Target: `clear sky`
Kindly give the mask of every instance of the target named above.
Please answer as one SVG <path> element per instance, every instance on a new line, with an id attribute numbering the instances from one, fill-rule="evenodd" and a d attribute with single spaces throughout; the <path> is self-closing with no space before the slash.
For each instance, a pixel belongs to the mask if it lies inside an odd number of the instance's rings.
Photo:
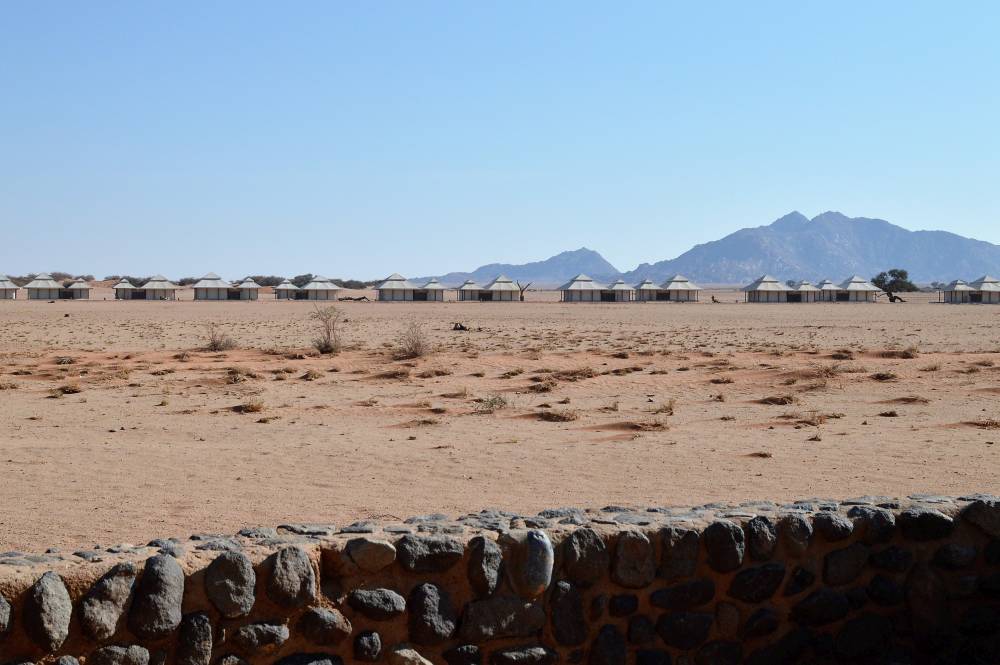
<path id="1" fill-rule="evenodd" d="M 50 270 L 107 274 L 223 275 L 320 273 L 338 277 L 377 278 L 395 270 L 410 275 L 438 274 L 495 261 L 525 262 L 584 245 L 599 251 L 620 269 L 667 258 L 742 227 L 762 225 L 796 208 L 810 217 L 831 208 L 852 216 L 880 217 L 912 229 L 940 228 L 1000 244 L 1000 3 L 992 2 L 444 2 L 24 2 L 0 4 L 0 274 Z"/>

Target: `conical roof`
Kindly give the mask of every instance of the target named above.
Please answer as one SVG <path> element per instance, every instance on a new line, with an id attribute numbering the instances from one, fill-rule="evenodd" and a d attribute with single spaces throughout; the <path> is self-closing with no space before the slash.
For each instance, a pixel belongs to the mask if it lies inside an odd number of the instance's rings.
<path id="1" fill-rule="evenodd" d="M 178 290 L 180 287 L 167 279 L 161 275 L 155 275 L 145 282 L 142 288 L 146 290 Z"/>
<path id="2" fill-rule="evenodd" d="M 410 290 L 418 288 L 398 273 L 393 273 L 375 288 L 379 290 L 395 289 L 402 290 Z"/>
<path id="3" fill-rule="evenodd" d="M 560 286 L 558 290 L 563 291 L 583 291 L 600 290 L 601 286 L 593 281 L 589 276 L 581 273 L 576 276 L 564 285 Z"/>
<path id="4" fill-rule="evenodd" d="M 654 291 L 659 289 L 652 280 L 647 278 L 640 283 L 635 285 L 634 289 L 639 291 L 648 290 L 654 290 Z"/>
<path id="5" fill-rule="evenodd" d="M 785 284 L 780 282 L 775 278 L 769 275 L 765 274 L 747 286 L 743 287 L 742 291 L 790 291 L 791 289 Z"/>
<path id="6" fill-rule="evenodd" d="M 226 289 L 230 288 L 230 284 L 221 279 L 218 275 L 210 272 L 205 275 L 197 282 L 191 288 L 215 288 Z"/>
<path id="7" fill-rule="evenodd" d="M 71 283 L 68 287 L 68 289 L 73 290 L 90 290 L 91 286 L 84 280 L 78 278 Z"/>
<path id="8" fill-rule="evenodd" d="M 444 288 L 436 278 L 432 278 L 420 288 L 423 290 L 444 290 Z"/>
<path id="9" fill-rule="evenodd" d="M 975 290 L 983 292 L 1000 292 L 1000 281 L 988 275 L 984 275 L 984 276 L 972 282 L 971 285 Z"/>
<path id="10" fill-rule="evenodd" d="M 504 275 L 500 274 L 485 286 L 483 290 L 496 291 L 520 291 L 520 290 L 515 283 Z"/>
<path id="11" fill-rule="evenodd" d="M 280 284 L 275 287 L 275 290 L 299 290 L 299 288 L 286 278 Z"/>
<path id="12" fill-rule="evenodd" d="M 836 291 L 840 289 L 829 279 L 824 279 L 818 286 L 820 291 Z"/>
<path id="13" fill-rule="evenodd" d="M 481 288 L 473 279 L 468 279 L 460 286 L 458 290 L 462 291 L 481 290 Z"/>
<path id="14" fill-rule="evenodd" d="M 878 292 L 882 290 L 873 285 L 867 280 L 857 275 L 854 275 L 841 283 L 840 288 L 842 290 L 862 292 Z"/>
<path id="15" fill-rule="evenodd" d="M 608 285 L 604 290 L 619 291 L 629 291 L 633 290 L 632 287 L 627 284 L 621 279 L 617 279 L 617 280 Z"/>
<path id="16" fill-rule="evenodd" d="M 14 282 L 6 275 L 0 274 L 0 289 L 16 289 L 18 288 Z"/>
<path id="17" fill-rule="evenodd" d="M 701 290 L 699 286 L 693 283 L 682 275 L 677 274 L 669 278 L 659 287 L 664 290 Z"/>
<path id="18" fill-rule="evenodd" d="M 944 291 L 964 291 L 968 292 L 977 290 L 968 285 L 965 281 L 958 279 L 960 280 L 955 280 L 949 284 L 944 288 Z"/>
<path id="19" fill-rule="evenodd" d="M 113 288 L 116 290 L 130 290 L 136 288 L 128 279 L 122 278 Z"/>
<path id="20" fill-rule="evenodd" d="M 331 279 L 318 275 L 313 277 L 312 281 L 305 285 L 302 290 L 312 291 L 313 290 L 319 291 L 334 290 L 340 290 L 340 287 L 335 284 Z"/>
<path id="21" fill-rule="evenodd" d="M 25 285 L 25 289 L 61 289 L 62 285 L 53 279 L 51 275 L 47 273 L 39 273 L 32 281 Z"/>
<path id="22" fill-rule="evenodd" d="M 799 292 L 818 292 L 821 290 L 814 285 L 813 286 L 811 282 L 803 280 L 796 285 L 793 290 Z"/>

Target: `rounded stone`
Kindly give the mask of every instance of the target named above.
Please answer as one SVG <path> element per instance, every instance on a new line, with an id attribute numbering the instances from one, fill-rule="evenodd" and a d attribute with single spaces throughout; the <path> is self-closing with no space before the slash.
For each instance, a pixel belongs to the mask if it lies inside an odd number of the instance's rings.
<path id="1" fill-rule="evenodd" d="M 873 567 L 890 572 L 904 572 L 908 570 L 912 564 L 914 558 L 912 553 L 895 545 L 892 545 L 881 550 L 874 552 L 870 557 L 870 562 Z"/>
<path id="2" fill-rule="evenodd" d="M 464 610 L 459 632 L 462 641 L 470 643 L 480 643 L 494 639 L 532 636 L 544 627 L 546 620 L 546 611 L 540 603 L 527 601 L 515 596 L 506 596 L 498 595 L 484 600 L 468 602 Z"/>
<path id="3" fill-rule="evenodd" d="M 736 574 L 731 581 L 728 593 L 731 597 L 749 603 L 759 603 L 769 599 L 777 592 L 785 577 L 786 569 L 784 563 L 774 562 L 743 570 Z"/>
<path id="4" fill-rule="evenodd" d="M 150 655 L 147 649 L 138 645 L 132 645 L 127 647 L 119 646 L 108 646 L 100 648 L 91 653 L 87 661 L 88 665 L 148 665 L 150 661 Z"/>
<path id="5" fill-rule="evenodd" d="M 1000 538 L 1000 499 L 991 498 L 976 500 L 966 506 L 962 513 L 962 518 L 978 527 L 991 538 Z"/>
<path id="6" fill-rule="evenodd" d="M 24 622 L 27 633 L 36 644 L 47 652 L 56 651 L 68 637 L 72 606 L 72 602 L 61 577 L 54 572 L 50 571 L 43 574 L 28 591 L 24 606 Z"/>
<path id="7" fill-rule="evenodd" d="M 654 591 L 650 596 L 650 604 L 658 608 L 672 610 L 691 610 L 709 603 L 714 599 L 716 588 L 714 581 L 707 578 L 700 578 Z"/>
<path id="8" fill-rule="evenodd" d="M 610 562 L 610 556 L 603 540 L 594 530 L 586 527 L 575 530 L 562 543 L 563 563 L 563 569 L 568 579 L 575 585 L 586 588 L 601 580 L 606 576 Z"/>
<path id="9" fill-rule="evenodd" d="M 892 578 L 881 573 L 877 573 L 871 579 L 866 588 L 867 596 L 876 604 L 885 607 L 889 607 L 901 605 L 905 599 L 904 589 Z"/>
<path id="10" fill-rule="evenodd" d="M 550 585 L 554 566 L 554 550 L 550 540 L 545 532 L 537 529 L 523 531 L 513 531 L 501 535 L 501 545 L 505 553 L 505 568 L 512 587 L 518 594 L 527 599 L 540 597 Z"/>
<path id="11" fill-rule="evenodd" d="M 702 537 L 708 557 L 709 566 L 717 572 L 725 573 L 738 569 L 742 564 L 745 547 L 745 540 L 743 530 L 737 525 L 728 521 L 719 520 L 710 524 L 702 533 Z"/>
<path id="12" fill-rule="evenodd" d="M 975 561 L 977 554 L 977 550 L 975 546 L 968 546 L 955 543 L 948 543 L 940 547 L 935 551 L 932 561 L 935 565 L 948 570 L 958 570 L 970 567 Z"/>
<path id="13" fill-rule="evenodd" d="M 628 588 L 643 588 L 652 583 L 656 574 L 656 566 L 654 556 L 654 550 L 652 544 L 645 534 L 634 530 L 626 530 L 619 533 L 615 548 L 615 555 L 612 570 L 612 580 L 619 585 Z"/>
<path id="14" fill-rule="evenodd" d="M 796 595 L 811 587 L 816 580 L 816 575 L 811 571 L 803 567 L 797 566 L 793 570 L 783 591 L 782 595 L 788 597 Z"/>
<path id="15" fill-rule="evenodd" d="M 767 636 L 777 631 L 780 625 L 780 619 L 777 614 L 773 609 L 764 607 L 757 610 L 749 616 L 743 628 L 742 635 L 745 639 L 752 639 Z"/>
<path id="16" fill-rule="evenodd" d="M 249 615 L 254 605 L 256 577 L 253 567 L 248 557 L 241 552 L 229 551 L 221 554 L 212 561 L 206 569 L 204 577 L 205 592 L 209 599 L 223 617 L 234 618 Z"/>
<path id="17" fill-rule="evenodd" d="M 402 596 L 393 590 L 382 588 L 375 589 L 360 589 L 352 591 L 347 598 L 349 606 L 369 619 L 379 621 L 386 621 L 402 614 L 406 609 L 406 601 Z"/>
<path id="18" fill-rule="evenodd" d="M 289 609 L 301 607 L 314 600 L 317 590 L 317 582 L 311 559 L 305 550 L 297 546 L 288 546 L 278 551 L 271 557 L 270 574 L 266 588 L 267 595 L 275 604 Z"/>
<path id="19" fill-rule="evenodd" d="M 677 612 L 660 615 L 656 625 L 656 630 L 662 641 L 668 646 L 684 650 L 694 649 L 702 644 L 708 639 L 714 619 L 712 614 L 689 612 Z"/>
<path id="20" fill-rule="evenodd" d="M 124 562 L 116 565 L 100 578 L 88 592 L 80 604 L 80 616 L 83 632 L 94 641 L 102 642 L 112 637 L 116 632 L 121 618 L 138 574 L 138 568 L 134 563 Z"/>
<path id="21" fill-rule="evenodd" d="M 342 659 L 336 655 L 321 653 L 295 653 L 284 657 L 274 663 L 273 665 L 343 665 Z"/>
<path id="22" fill-rule="evenodd" d="M 765 561 L 771 558 L 777 543 L 777 532 L 769 517 L 759 515 L 748 521 L 744 528 L 746 536 L 747 553 L 754 561 Z"/>
<path id="23" fill-rule="evenodd" d="M 549 601 L 552 630 L 552 634 L 558 644 L 565 646 L 579 646 L 585 642 L 588 632 L 583 610 L 583 600 L 579 591 L 571 583 L 561 580 L 554 585 Z"/>
<path id="24" fill-rule="evenodd" d="M 320 607 L 315 607 L 307 610 L 300 618 L 297 625 L 300 633 L 313 643 L 319 645 L 337 645 L 352 634 L 352 624 L 339 610 Z"/>
<path id="25" fill-rule="evenodd" d="M 491 665 L 550 665 L 558 660 L 558 653 L 544 646 L 522 646 L 499 649 L 493 652 L 490 659 Z"/>
<path id="26" fill-rule="evenodd" d="M 905 538 L 916 541 L 927 541 L 941 539 L 950 535 L 954 529 L 954 519 L 936 510 L 919 507 L 910 507 L 900 513 L 897 518 L 897 523 Z"/>
<path id="27" fill-rule="evenodd" d="M 627 649 L 625 638 L 615 625 L 607 624 L 600 628 L 596 637 L 590 646 L 588 662 L 589 665 L 625 665 Z"/>
<path id="28" fill-rule="evenodd" d="M 791 513 L 781 517 L 778 524 L 779 539 L 788 553 L 794 556 L 802 556 L 808 548 L 811 541 L 813 531 L 811 523 L 801 515 Z"/>
<path id="29" fill-rule="evenodd" d="M 697 531 L 673 527 L 669 527 L 662 530 L 660 534 L 662 548 L 660 562 L 657 575 L 666 581 L 670 582 L 694 575 L 697 565 L 700 541 L 700 537 Z"/>
<path id="30" fill-rule="evenodd" d="M 844 540 L 850 537 L 854 529 L 854 523 L 845 516 L 839 513 L 830 511 L 825 511 L 817 514 L 813 517 L 813 527 L 815 531 L 828 542 L 836 542 Z"/>
<path id="31" fill-rule="evenodd" d="M 4 635 L 9 629 L 11 625 L 12 610 L 10 603 L 6 600 L 2 594 L 0 594 L 0 636 Z"/>
<path id="32" fill-rule="evenodd" d="M 848 584 L 856 580 L 864 571 L 869 559 L 869 547 L 857 542 L 846 547 L 829 552 L 824 559 L 823 579 L 826 584 L 833 586 L 840 586 Z"/>
<path id="33" fill-rule="evenodd" d="M 265 623 L 256 623 L 239 627 L 234 631 L 232 639 L 235 644 L 250 653 L 273 653 L 289 639 L 290 632 L 287 626 L 281 624 Z"/>
<path id="34" fill-rule="evenodd" d="M 859 505 L 851 507 L 848 513 L 848 517 L 854 520 L 854 532 L 859 535 L 861 542 L 870 545 L 886 543 L 891 540 L 895 532 L 896 522 L 894 514 L 890 511 L 880 507 Z"/>
<path id="35" fill-rule="evenodd" d="M 396 549 L 393 544 L 386 540 L 364 537 L 360 537 L 349 540 L 345 547 L 347 555 L 361 570 L 368 572 L 377 572 L 391 565 L 396 560 Z"/>
<path id="36" fill-rule="evenodd" d="M 396 542 L 397 557 L 404 568 L 412 572 L 421 573 L 434 573 L 445 572 L 460 561 L 464 555 L 464 545 L 456 539 L 446 536 L 423 536 L 408 534 Z"/>
<path id="37" fill-rule="evenodd" d="M 379 660 L 382 650 L 382 643 L 379 633 L 374 631 L 365 631 L 356 635 L 353 645 L 353 654 L 355 659 L 364 662 L 375 662 Z"/>
<path id="38" fill-rule="evenodd" d="M 844 594 L 828 589 L 819 589 L 808 596 L 793 607 L 791 613 L 792 620 L 801 625 L 811 627 L 816 627 L 829 624 L 844 618 L 850 609 L 848 599 Z"/>
<path id="39" fill-rule="evenodd" d="M 467 576 L 473 592 L 479 597 L 490 596 L 495 592 L 500 579 L 500 572 L 503 559 L 502 552 L 496 542 L 484 536 L 476 536 L 468 542 L 469 558 L 467 569 Z"/>
<path id="40" fill-rule="evenodd" d="M 388 655 L 388 661 L 390 665 L 433 665 L 431 661 L 422 656 L 419 652 L 410 646 L 405 644 L 401 644 L 391 649 Z"/>
<path id="41" fill-rule="evenodd" d="M 409 633 L 410 640 L 419 645 L 437 645 L 451 638 L 455 632 L 458 618 L 448 593 L 439 586 L 429 583 L 417 585 L 411 592 L 407 601 Z"/>
<path id="42" fill-rule="evenodd" d="M 182 619 L 179 631 L 176 658 L 176 665 L 209 665 L 211 659 L 213 646 L 213 635 L 211 621 L 206 613 L 193 613 L 185 615 Z"/>
<path id="43" fill-rule="evenodd" d="M 159 554 L 147 559 L 128 614 L 128 626 L 132 632 L 143 639 L 154 640 L 167 636 L 179 626 L 181 621 L 185 579 L 183 571 L 172 556 Z"/>
<path id="44" fill-rule="evenodd" d="M 611 597 L 608 602 L 608 611 L 611 617 L 622 617 L 630 615 L 638 610 L 639 600 L 635 594 L 618 594 Z"/>

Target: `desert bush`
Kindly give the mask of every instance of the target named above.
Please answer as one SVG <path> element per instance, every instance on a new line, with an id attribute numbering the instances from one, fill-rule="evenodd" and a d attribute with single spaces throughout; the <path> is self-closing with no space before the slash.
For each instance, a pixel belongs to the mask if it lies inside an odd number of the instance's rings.
<path id="1" fill-rule="evenodd" d="M 675 399 L 671 399 L 664 403 L 663 403 L 652 409 L 651 413 L 658 415 L 673 416 L 675 411 L 676 401 Z"/>
<path id="2" fill-rule="evenodd" d="M 309 381 L 313 381 L 318 379 L 322 377 L 321 373 L 314 369 L 310 369 L 303 373 L 300 377 L 301 380 Z"/>
<path id="3" fill-rule="evenodd" d="M 767 405 L 788 405 L 796 403 L 797 399 L 794 395 L 779 395 L 765 397 L 758 400 L 759 403 Z"/>
<path id="4" fill-rule="evenodd" d="M 878 415 L 882 417 L 890 417 L 894 418 L 899 416 L 898 412 L 894 410 L 890 410 L 888 411 L 884 411 L 879 413 Z"/>
<path id="5" fill-rule="evenodd" d="M 536 412 L 536 417 L 540 420 L 550 422 L 567 422 L 577 420 L 579 416 L 575 411 L 567 410 L 552 410 L 550 411 L 542 411 Z"/>
<path id="6" fill-rule="evenodd" d="M 232 410 L 238 413 L 256 413 L 262 411 L 264 408 L 264 404 L 262 400 L 258 398 L 252 398 L 234 407 Z"/>
<path id="7" fill-rule="evenodd" d="M 535 379 L 536 382 L 528 386 L 529 392 L 542 393 L 550 392 L 557 387 L 558 384 L 556 380 L 550 377 L 547 377 L 543 379 Z"/>
<path id="8" fill-rule="evenodd" d="M 314 305 L 314 310 L 309 317 L 316 322 L 319 330 L 318 335 L 312 339 L 312 345 L 320 354 L 338 354 L 342 347 L 342 343 L 338 326 L 342 321 L 340 312 L 333 306 L 322 308 Z"/>
<path id="9" fill-rule="evenodd" d="M 882 382 L 887 382 L 896 380 L 898 377 L 895 373 L 888 371 L 884 372 L 877 372 L 871 375 L 871 379 Z"/>
<path id="10" fill-rule="evenodd" d="M 494 393 L 476 401 L 475 412 L 479 414 L 491 414 L 498 410 L 505 409 L 508 405 L 508 401 L 504 396 Z"/>
<path id="11" fill-rule="evenodd" d="M 422 326 L 417 321 L 411 321 L 402 332 L 399 338 L 397 351 L 395 355 L 396 359 L 410 359 L 422 357 L 431 352 L 431 345 L 427 335 Z"/>
<path id="12" fill-rule="evenodd" d="M 238 347 L 235 340 L 215 323 L 209 323 L 206 327 L 207 342 L 205 349 L 209 351 L 215 352 L 232 350 Z"/>
<path id="13" fill-rule="evenodd" d="M 0 390 L 13 390 L 18 388 L 18 384 L 11 382 L 0 382 Z"/>
<path id="14" fill-rule="evenodd" d="M 901 359 L 913 359 L 919 356 L 919 349 L 915 346 L 911 346 L 904 349 L 890 349 L 879 352 L 877 356 L 882 358 Z"/>

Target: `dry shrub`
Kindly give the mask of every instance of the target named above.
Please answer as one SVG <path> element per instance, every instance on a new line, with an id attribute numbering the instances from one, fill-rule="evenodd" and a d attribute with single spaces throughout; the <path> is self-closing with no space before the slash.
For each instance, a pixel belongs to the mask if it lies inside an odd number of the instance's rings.
<path id="1" fill-rule="evenodd" d="M 0 382 L 0 391 L 5 390 L 14 390 L 19 388 L 18 384 L 11 382 Z"/>
<path id="2" fill-rule="evenodd" d="M 226 383 L 235 385 L 236 384 L 242 383 L 250 379 L 256 379 L 261 377 L 254 371 L 238 367 L 231 367 L 226 369 Z"/>
<path id="3" fill-rule="evenodd" d="M 886 403 L 901 404 L 929 404 L 930 400 L 921 396 L 911 395 L 895 398 L 887 401 Z"/>
<path id="4" fill-rule="evenodd" d="M 59 356 L 55 358 L 55 365 L 68 365 L 73 364 L 76 362 L 75 358 L 67 356 Z"/>
<path id="5" fill-rule="evenodd" d="M 611 354 L 611 357 L 621 359 L 628 359 L 630 356 L 627 351 L 620 351 Z"/>
<path id="6" fill-rule="evenodd" d="M 501 379 L 510 379 L 523 374 L 524 370 L 520 368 L 515 368 L 505 372 L 498 377 Z"/>
<path id="7" fill-rule="evenodd" d="M 451 375 L 453 373 L 451 370 L 443 368 L 427 368 L 416 374 L 420 378 L 431 378 Z"/>
<path id="8" fill-rule="evenodd" d="M 494 393 L 482 398 L 476 400 L 475 412 L 478 414 L 491 414 L 498 410 L 502 410 L 508 406 L 508 401 L 504 396 Z"/>
<path id="9" fill-rule="evenodd" d="M 985 419 L 969 423 L 970 424 L 981 429 L 995 430 L 1000 429 L 1000 420 L 991 418 L 989 419 Z"/>
<path id="10" fill-rule="evenodd" d="M 264 404 L 262 400 L 258 398 L 252 398 L 240 404 L 232 407 L 232 411 L 239 413 L 255 413 L 263 411 L 264 407 Z"/>
<path id="11" fill-rule="evenodd" d="M 718 385 L 731 384 L 735 381 L 730 377 L 725 376 L 721 377 L 716 377 L 711 379 L 710 383 Z"/>
<path id="12" fill-rule="evenodd" d="M 884 372 L 877 372 L 871 375 L 871 378 L 876 381 L 883 382 L 887 382 L 894 381 L 898 379 L 898 375 L 890 371 Z"/>
<path id="13" fill-rule="evenodd" d="M 831 419 L 838 419 L 842 418 L 846 415 L 842 413 L 826 413 L 812 412 L 797 420 L 797 424 L 800 424 L 818 427 Z"/>
<path id="14" fill-rule="evenodd" d="M 410 370 L 407 368 L 394 368 L 375 375 L 374 378 L 379 379 L 398 379 L 400 380 L 409 378 L 410 374 Z"/>
<path id="15" fill-rule="evenodd" d="M 173 355 L 173 359 L 177 360 L 179 362 L 187 362 L 190 358 L 190 353 L 187 351 L 183 351 Z"/>
<path id="16" fill-rule="evenodd" d="M 538 393 L 545 393 L 550 392 L 556 388 L 558 384 L 556 380 L 550 377 L 540 379 L 536 377 L 532 380 L 536 382 L 530 385 L 526 388 L 531 392 Z"/>
<path id="17" fill-rule="evenodd" d="M 759 458 L 764 459 L 768 459 L 773 457 L 772 453 L 763 451 L 756 451 L 758 452 L 753 452 L 746 455 L 748 457 Z"/>
<path id="18" fill-rule="evenodd" d="M 676 401 L 675 399 L 671 399 L 666 402 L 654 407 L 651 412 L 656 415 L 674 416 Z"/>
<path id="19" fill-rule="evenodd" d="M 238 348 L 235 340 L 215 323 L 208 323 L 206 327 L 207 343 L 205 347 L 207 351 L 215 352 L 232 350 Z"/>
<path id="20" fill-rule="evenodd" d="M 629 367 L 618 368 L 609 370 L 603 373 L 607 375 L 623 376 L 629 374 L 638 372 L 642 372 L 644 368 L 640 366 L 627 366 Z"/>
<path id="21" fill-rule="evenodd" d="M 577 420 L 579 416 L 576 411 L 568 410 L 552 410 L 548 411 L 540 411 L 535 414 L 538 419 L 547 422 L 567 422 Z"/>
<path id="22" fill-rule="evenodd" d="M 599 373 L 592 367 L 585 367 L 576 369 L 556 371 L 552 374 L 552 378 L 563 381 L 572 382 L 584 379 L 596 377 Z"/>
<path id="23" fill-rule="evenodd" d="M 342 320 L 340 312 L 333 306 L 322 308 L 314 305 L 314 310 L 309 316 L 316 324 L 318 328 L 318 335 L 312 339 L 312 346 L 321 354 L 338 354 L 342 347 L 340 332 L 338 326 Z"/>
<path id="24" fill-rule="evenodd" d="M 892 349 L 884 350 L 876 354 L 879 358 L 904 359 L 913 359 L 919 356 L 919 352 L 917 346 L 911 346 L 904 349 Z"/>
<path id="25" fill-rule="evenodd" d="M 314 369 L 309 369 L 299 377 L 302 380 L 309 381 L 313 381 L 322 378 L 322 373 Z"/>
<path id="26" fill-rule="evenodd" d="M 938 372 L 941 368 L 941 363 L 935 363 L 921 368 L 920 367 L 919 371 L 924 372 Z"/>
<path id="27" fill-rule="evenodd" d="M 670 428 L 665 421 L 658 419 L 652 419 L 645 421 L 634 421 L 625 424 L 628 429 L 644 432 L 657 431 L 664 431 Z"/>
<path id="28" fill-rule="evenodd" d="M 431 345 L 427 335 L 422 326 L 417 321 L 411 321 L 402 332 L 399 338 L 397 351 L 394 356 L 398 359 L 411 359 L 425 356 L 431 352 Z"/>
<path id="29" fill-rule="evenodd" d="M 469 393 L 467 387 L 462 387 L 460 390 L 448 393 L 442 394 L 441 397 L 449 399 L 462 399 L 468 397 Z"/>
<path id="30" fill-rule="evenodd" d="M 881 417 L 889 417 L 893 418 L 899 416 L 898 412 L 894 410 L 890 410 L 888 411 L 884 411 L 877 414 Z"/>
<path id="31" fill-rule="evenodd" d="M 424 418 L 410 421 L 403 424 L 404 427 L 415 427 L 430 426 L 439 424 L 441 422 L 439 420 L 432 418 Z"/>
<path id="32" fill-rule="evenodd" d="M 854 353 L 849 349 L 839 349 L 832 353 L 830 357 L 835 360 L 854 360 Z"/>
<path id="33" fill-rule="evenodd" d="M 795 396 L 786 394 L 787 395 L 782 395 L 770 396 L 762 398 L 757 401 L 761 404 L 768 405 L 788 405 L 796 403 L 797 399 Z"/>

